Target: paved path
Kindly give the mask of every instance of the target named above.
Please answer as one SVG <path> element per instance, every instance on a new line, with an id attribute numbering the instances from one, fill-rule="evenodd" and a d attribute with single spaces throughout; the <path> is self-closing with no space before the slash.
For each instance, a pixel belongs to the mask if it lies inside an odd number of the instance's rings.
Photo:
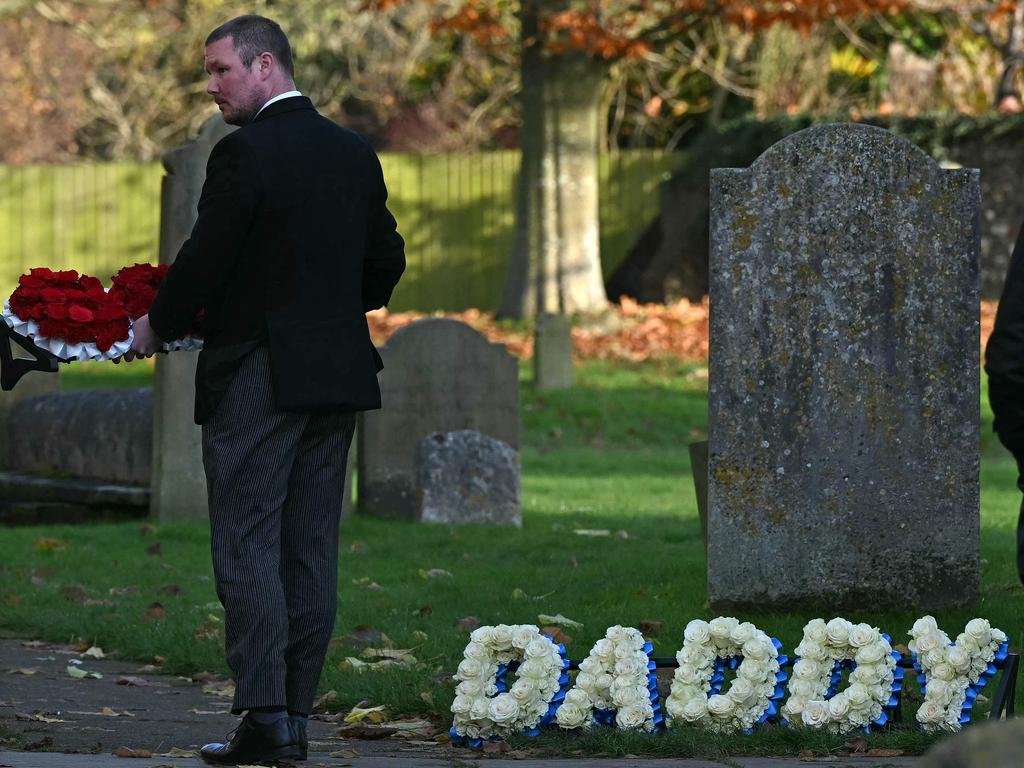
<path id="1" fill-rule="evenodd" d="M 195 768 L 206 765 L 193 756 L 200 745 L 223 737 L 238 721 L 229 714 L 230 699 L 203 691 L 203 686 L 181 678 L 159 674 L 133 662 L 83 657 L 58 644 L 30 648 L 17 638 L 0 639 L 0 768 Z M 299 764 L 307 768 L 340 767 L 370 768 L 538 768 L 556 763 L 559 768 L 789 768 L 823 765 L 832 768 L 903 768 L 915 765 L 916 758 L 844 758 L 826 761 L 810 761 L 791 758 L 730 758 L 717 761 L 686 759 L 507 759 L 420 740 L 391 738 L 378 741 L 345 740 L 338 735 L 336 723 L 310 720 L 310 760 Z M 153 758 L 122 758 L 112 753 L 121 747 L 153 753 Z M 103 676 L 77 679 L 68 674 L 68 666 Z M 136 685 L 117 684 L 121 677 L 136 677 Z M 30 676 L 9 670 L 36 670 Z"/>

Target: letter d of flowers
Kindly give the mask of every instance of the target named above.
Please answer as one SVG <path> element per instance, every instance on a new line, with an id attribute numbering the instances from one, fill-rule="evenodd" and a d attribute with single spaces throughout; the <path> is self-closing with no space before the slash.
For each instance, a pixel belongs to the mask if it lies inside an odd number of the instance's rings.
<path id="1" fill-rule="evenodd" d="M 842 618 L 835 618 L 827 623 L 822 619 L 814 619 L 805 626 L 802 640 L 795 650 L 797 656 L 789 686 L 790 696 L 782 710 L 784 715 L 807 726 L 843 733 L 859 728 L 869 732 L 871 725 L 882 726 L 889 720 L 888 711 L 899 705 L 895 695 L 902 689 L 903 670 L 896 666 L 900 655 L 892 650 L 890 637 L 867 624 L 854 625 Z M 847 689 L 837 693 L 843 668 L 852 668 Z"/>
<path id="2" fill-rule="evenodd" d="M 564 729 L 590 728 L 595 722 L 600 725 L 615 725 L 624 730 L 644 730 L 652 733 L 661 723 L 663 719 L 658 702 L 657 681 L 653 672 L 655 664 L 650 657 L 653 647 L 637 629 L 617 625 L 607 629 L 605 637 L 596 643 L 587 657 L 580 664 L 575 686 L 566 693 L 564 701 L 556 713 L 556 722 Z"/>
<path id="3" fill-rule="evenodd" d="M 909 633 L 912 638 L 909 645 L 925 698 L 917 713 L 917 719 L 926 731 L 956 731 L 969 722 L 974 703 L 979 693 L 997 672 L 995 662 L 1003 662 L 1008 655 L 1006 634 L 981 617 L 971 620 L 953 644 L 947 635 L 939 629 L 933 616 L 926 616 L 917 620 Z"/>
<path id="4" fill-rule="evenodd" d="M 677 655 L 679 664 L 666 705 L 671 724 L 689 723 L 717 732 L 751 731 L 754 725 L 763 723 L 777 714 L 777 704 L 784 695 L 783 684 L 788 676 L 779 668 L 787 659 L 777 653 L 783 645 L 748 622 L 741 623 L 733 617 L 719 617 L 709 622 L 694 620 L 689 623 L 684 632 L 684 645 Z M 736 678 L 728 690 L 722 693 L 726 666 L 736 671 Z"/>
<path id="5" fill-rule="evenodd" d="M 453 743 L 479 747 L 484 739 L 506 736 L 517 731 L 537 736 L 539 726 L 550 722 L 564 696 L 569 680 L 564 646 L 555 643 L 534 625 L 499 625 L 491 627 L 481 627 L 473 631 L 454 679 L 459 682 L 451 709 L 454 715 L 454 726 L 449 730 Z M 517 678 L 510 690 L 506 681 L 507 672 L 514 672 Z"/>

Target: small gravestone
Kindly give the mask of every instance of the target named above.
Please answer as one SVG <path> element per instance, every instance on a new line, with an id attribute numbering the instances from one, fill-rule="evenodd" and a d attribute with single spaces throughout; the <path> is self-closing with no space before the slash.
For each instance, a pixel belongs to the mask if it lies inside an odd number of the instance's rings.
<path id="1" fill-rule="evenodd" d="M 431 434 L 420 442 L 417 451 L 417 473 L 420 507 L 419 518 L 422 522 L 451 524 L 474 523 L 522 527 L 522 518 L 520 500 L 520 469 L 516 451 L 505 443 L 473 430 Z"/>
<path id="2" fill-rule="evenodd" d="M 1024 721 L 1016 718 L 999 721 L 989 721 L 976 724 L 955 735 L 947 736 L 926 753 L 915 765 L 919 768 L 1020 768 L 1024 763 Z"/>
<path id="3" fill-rule="evenodd" d="M 154 384 L 153 429 L 153 469 L 151 483 L 151 515 L 162 521 L 185 520 L 204 520 L 208 518 L 206 481 L 202 463 L 201 430 L 194 422 L 194 385 L 198 352 L 178 352 L 157 355 Z M 204 123 L 196 140 L 168 152 L 163 159 L 166 174 L 162 180 L 160 232 L 160 263 L 171 263 L 190 234 L 197 217 L 197 207 L 205 177 L 208 158 L 215 144 L 234 129 L 219 116 L 213 116 Z"/>
<path id="4" fill-rule="evenodd" d="M 534 342 L 534 386 L 541 391 L 572 388 L 574 377 L 572 356 L 573 350 L 571 328 L 565 316 L 560 314 L 544 313 L 537 318 Z"/>
<path id="5" fill-rule="evenodd" d="M 747 170 L 721 169 L 712 172 L 708 566 L 708 599 L 716 609 L 745 605 L 781 607 L 798 601 L 837 608 L 901 607 L 928 611 L 972 602 L 979 585 L 979 190 L 977 170 L 944 170 L 915 146 L 879 128 L 840 124 L 805 130 L 773 146 Z"/>
<path id="6" fill-rule="evenodd" d="M 24 401 L 41 396 L 54 394 L 60 392 L 60 382 L 59 373 L 33 371 L 24 375 L 13 390 L 0 392 L 0 470 L 8 468 L 12 460 L 21 449 L 21 441 L 18 435 L 10 433 L 8 427 L 11 412 Z M 20 352 L 15 342 L 11 342 L 12 352 L 16 359 L 27 356 Z"/>
<path id="7" fill-rule="evenodd" d="M 433 317 L 410 324 L 396 333 L 380 351 L 385 366 L 379 375 L 383 409 L 361 414 L 358 433 L 358 504 L 360 511 L 373 516 L 416 519 L 419 511 L 416 493 L 416 449 L 422 439 L 435 432 L 473 430 L 500 440 L 519 450 L 518 363 L 502 344 L 493 344 L 466 323 Z"/>
<path id="8" fill-rule="evenodd" d="M 110 390 L 87 390 L 34 397 L 19 402 L 11 409 L 8 419 L 8 436 L 17 449 L 11 454 L 7 469 L 16 472 L 145 486 L 150 483 L 152 433 L 152 392 L 148 387 Z"/>

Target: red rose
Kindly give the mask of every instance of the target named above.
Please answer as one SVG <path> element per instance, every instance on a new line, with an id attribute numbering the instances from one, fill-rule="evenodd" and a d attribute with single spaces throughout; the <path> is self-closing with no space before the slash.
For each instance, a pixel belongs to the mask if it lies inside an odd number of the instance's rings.
<path id="1" fill-rule="evenodd" d="M 68 298 L 68 292 L 58 288 L 49 287 L 42 289 L 42 298 L 46 303 L 59 304 L 63 304 Z"/>
<path id="2" fill-rule="evenodd" d="M 95 318 L 94 312 L 80 305 L 76 304 L 70 306 L 68 310 L 68 315 L 71 320 L 78 323 L 91 323 Z"/>
<path id="3" fill-rule="evenodd" d="M 46 314 L 49 320 L 62 321 L 68 319 L 68 308 L 64 305 L 52 304 L 46 306 Z"/>

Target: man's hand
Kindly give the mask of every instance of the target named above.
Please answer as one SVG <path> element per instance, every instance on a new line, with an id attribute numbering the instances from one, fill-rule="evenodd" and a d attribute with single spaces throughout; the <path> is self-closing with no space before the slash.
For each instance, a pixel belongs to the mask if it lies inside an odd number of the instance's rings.
<path id="1" fill-rule="evenodd" d="M 150 357 L 162 347 L 162 341 L 151 328 L 147 314 L 139 317 L 133 324 L 133 339 L 131 348 L 121 359 L 128 361 L 143 357 Z"/>

